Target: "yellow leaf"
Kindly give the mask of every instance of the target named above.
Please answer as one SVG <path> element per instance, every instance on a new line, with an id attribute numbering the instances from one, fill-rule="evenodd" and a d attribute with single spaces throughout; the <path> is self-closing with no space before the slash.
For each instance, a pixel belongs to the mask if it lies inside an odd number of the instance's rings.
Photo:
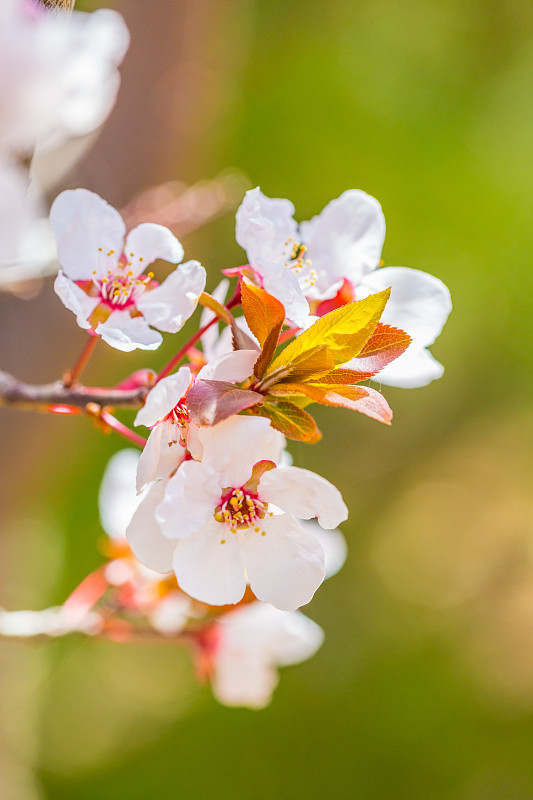
<path id="1" fill-rule="evenodd" d="M 390 294 L 390 288 L 359 301 L 355 301 L 332 311 L 322 317 L 290 343 L 273 362 L 266 375 L 282 367 L 288 367 L 298 357 L 320 346 L 327 345 L 333 356 L 335 365 L 341 365 L 357 356 L 373 332 L 382 314 Z"/>

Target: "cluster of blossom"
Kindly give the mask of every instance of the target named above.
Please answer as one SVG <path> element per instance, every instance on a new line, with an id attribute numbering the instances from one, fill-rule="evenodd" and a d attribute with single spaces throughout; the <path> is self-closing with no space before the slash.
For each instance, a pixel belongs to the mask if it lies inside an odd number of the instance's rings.
<path id="1" fill-rule="evenodd" d="M 361 191 L 346 191 L 317 217 L 297 228 L 289 201 L 266 198 L 258 188 L 247 193 L 237 213 L 237 240 L 247 252 L 248 265 L 224 271 L 238 280 L 233 297 L 224 305 L 229 282 L 226 278 L 211 296 L 204 291 L 206 272 L 197 261 L 182 262 L 159 284 L 149 267 L 157 258 L 178 265 L 184 249 L 168 229 L 154 223 L 142 224 L 127 233 L 120 215 L 96 194 L 80 189 L 59 194 L 50 212 L 61 268 L 55 283 L 56 292 L 94 342 L 100 337 L 117 350 L 156 349 L 162 341 L 161 332 L 178 333 L 200 303 L 204 309 L 199 329 L 158 375 L 142 370 L 124 384 L 146 390 L 134 423 L 150 431 L 132 476 L 130 451 L 106 473 L 100 504 L 104 526 L 113 539 L 112 557 L 96 584 L 98 602 L 113 587 L 113 606 L 142 621 L 135 634 L 148 629 L 195 643 L 199 672 L 210 677 L 221 702 L 259 707 L 267 703 L 277 680 L 275 668 L 310 656 L 322 642 L 322 631 L 297 610 L 309 602 L 328 573 L 340 566 L 338 526 L 348 517 L 340 492 L 323 477 L 292 465 L 286 449 L 287 438 L 313 443 L 321 436 L 307 408 L 313 402 L 352 409 L 389 424 L 392 413 L 381 393 L 368 386 L 368 380 L 406 386 L 422 386 L 443 372 L 426 348 L 439 333 L 450 310 L 449 292 L 439 280 L 417 270 L 379 265 L 385 224 L 379 203 Z M 66 604 L 95 612 L 90 579 Z M 106 615 L 106 635 L 126 637 L 126 630 Z"/>
<path id="2" fill-rule="evenodd" d="M 424 386 L 443 373 L 428 349 L 440 332 L 451 309 L 449 292 L 441 281 L 419 270 L 384 266 L 380 258 L 386 227 L 379 202 L 360 190 L 349 190 L 328 204 L 319 216 L 297 225 L 290 201 L 266 197 L 258 188 L 247 192 L 236 214 L 236 239 L 247 255 L 246 265 L 222 270 L 226 276 L 211 295 L 205 291 L 206 271 L 197 260 L 183 262 L 184 249 L 171 230 L 151 221 L 128 230 L 120 214 L 98 195 L 84 189 L 61 192 L 49 212 L 60 268 L 54 290 L 89 336 L 84 352 L 56 392 L 62 403 L 48 399 L 48 411 L 83 412 L 142 447 L 141 455 L 119 452 L 106 472 L 100 496 L 101 523 L 109 535 L 106 563 L 83 582 L 60 608 L 40 612 L 0 612 L 0 635 L 58 635 L 75 631 L 117 639 L 171 637 L 193 645 L 199 673 L 211 680 L 215 694 L 224 704 L 263 707 L 277 683 L 277 667 L 308 659 L 322 643 L 323 631 L 300 612 L 324 580 L 342 566 L 346 547 L 338 527 L 349 513 L 338 489 L 322 476 L 292 465 L 286 440 L 314 443 L 322 437 L 308 408 L 313 403 L 353 410 L 389 425 L 393 415 L 386 400 L 368 381 L 405 388 Z M 28 261 L 28 225 L 33 219 L 18 161 L 39 146 L 54 147 L 67 136 L 85 134 L 102 122 L 118 89 L 116 68 L 127 46 L 127 34 L 119 17 L 111 12 L 74 16 L 67 22 L 46 16 L 31 0 L 5 0 L 0 13 L 0 59 L 18 81 L 0 79 L 0 199 L 10 190 L 10 208 L 0 209 L 0 239 L 4 253 Z M 100 338 L 118 351 L 157 350 L 165 334 L 178 335 L 200 304 L 203 308 L 200 326 L 160 371 L 141 370 L 111 389 L 83 387 L 79 381 L 85 363 Z M 113 415 L 115 407 L 138 408 L 134 424 L 148 429 L 146 440 Z M 160 259 L 176 266 L 160 283 L 149 268 Z M 231 278 L 236 282 L 230 300 L 226 299 Z M 33 388 L 32 401 L 47 395 Z"/>

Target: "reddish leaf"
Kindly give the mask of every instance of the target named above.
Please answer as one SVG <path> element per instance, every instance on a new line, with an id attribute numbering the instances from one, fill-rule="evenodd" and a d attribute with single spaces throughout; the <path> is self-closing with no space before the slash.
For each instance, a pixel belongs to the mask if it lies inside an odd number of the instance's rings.
<path id="1" fill-rule="evenodd" d="M 285 384 L 283 388 L 288 390 L 293 389 L 293 394 L 304 394 L 313 401 L 323 405 L 344 407 L 364 414 L 387 424 L 392 421 L 392 412 L 385 399 L 379 392 L 368 387 L 354 386 L 333 386 L 326 384 L 295 384 L 291 385 Z M 274 392 L 279 391 L 282 387 L 274 387 Z"/>
<path id="2" fill-rule="evenodd" d="M 352 363 L 363 370 L 375 374 L 402 354 L 407 348 L 412 340 L 410 336 L 402 330 L 379 322 L 374 332 L 356 358 Z"/>
<path id="3" fill-rule="evenodd" d="M 187 405 L 192 420 L 199 425 L 214 425 L 231 416 L 251 407 L 264 402 L 264 396 L 256 392 L 244 390 L 229 382 L 206 380 L 198 380 L 187 393 Z"/>
<path id="4" fill-rule="evenodd" d="M 320 440 L 321 436 L 315 421 L 311 415 L 293 403 L 286 401 L 281 401 L 277 404 L 268 403 L 253 410 L 256 414 L 267 417 L 271 420 L 273 427 L 283 433 L 287 438 L 300 441 L 304 441 L 308 443 L 315 443 Z"/>
<path id="5" fill-rule="evenodd" d="M 245 333 L 239 328 L 232 314 L 228 309 L 209 294 L 203 292 L 200 296 L 199 300 L 202 305 L 210 310 L 221 320 L 230 326 L 232 331 L 232 341 L 234 350 L 240 350 L 247 349 L 254 350 L 259 350 L 256 343 Z"/>

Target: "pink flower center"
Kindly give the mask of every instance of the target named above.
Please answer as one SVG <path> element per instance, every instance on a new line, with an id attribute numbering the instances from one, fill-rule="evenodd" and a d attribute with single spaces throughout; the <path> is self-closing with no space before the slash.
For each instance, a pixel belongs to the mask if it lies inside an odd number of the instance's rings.
<path id="1" fill-rule="evenodd" d="M 153 281 L 154 274 L 150 272 L 146 274 L 135 275 L 132 269 L 128 269 L 131 265 L 126 255 L 122 253 L 115 268 L 104 270 L 93 270 L 92 281 L 101 297 L 102 302 L 114 308 L 122 308 L 134 306 L 140 296 Z M 109 251 L 106 256 L 112 256 L 114 251 Z"/>
<path id="2" fill-rule="evenodd" d="M 189 411 L 184 398 L 181 398 L 178 403 L 164 419 L 168 426 L 169 447 L 179 442 L 184 448 L 186 445 L 186 440 L 190 419 Z"/>
<path id="3" fill-rule="evenodd" d="M 268 512 L 268 504 L 260 500 L 256 495 L 241 488 L 230 488 L 224 490 L 220 504 L 215 508 L 214 517 L 217 522 L 229 524 L 232 533 L 253 527 L 257 533 L 262 530 L 258 520 L 263 519 Z"/>

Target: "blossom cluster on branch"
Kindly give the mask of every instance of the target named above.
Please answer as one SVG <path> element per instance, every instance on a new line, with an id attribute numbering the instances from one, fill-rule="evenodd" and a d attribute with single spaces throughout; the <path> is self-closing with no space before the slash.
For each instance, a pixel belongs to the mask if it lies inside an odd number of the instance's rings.
<path id="1" fill-rule="evenodd" d="M 154 221 L 142 222 L 128 231 L 120 214 L 98 195 L 83 188 L 62 192 L 51 205 L 50 222 L 60 268 L 53 288 L 88 336 L 83 353 L 61 382 L 43 387 L 29 386 L 0 373 L 0 403 L 55 413 L 86 413 L 105 431 L 112 430 L 139 446 L 140 453 L 128 450 L 117 453 L 105 472 L 99 499 L 102 524 L 108 535 L 104 565 L 86 578 L 61 607 L 40 612 L 0 611 L 0 635 L 43 636 L 77 632 L 116 640 L 181 641 L 192 647 L 199 675 L 211 681 L 216 697 L 228 705 L 264 706 L 277 683 L 277 667 L 308 659 L 322 643 L 323 631 L 299 610 L 344 562 L 346 544 L 338 528 L 349 516 L 340 492 L 325 477 L 292 464 L 287 441 L 318 442 L 322 436 L 309 409 L 314 403 L 348 409 L 389 425 L 393 414 L 384 396 L 370 382 L 408 388 L 423 386 L 442 374 L 442 368 L 427 349 L 439 334 L 451 308 L 449 292 L 440 280 L 419 270 L 384 266 L 380 258 L 386 226 L 379 202 L 361 190 L 346 191 L 309 222 L 296 223 L 291 202 L 267 197 L 257 188 L 247 192 L 236 214 L 236 240 L 246 253 L 246 265 L 224 265 L 224 277 L 211 295 L 205 291 L 206 269 L 196 260 L 183 261 L 184 249 L 172 231 Z M 99 339 L 117 351 L 154 350 L 185 327 L 200 304 L 203 309 L 199 325 L 161 371 L 146 367 L 111 388 L 82 386 L 80 376 Z M 36 121 L 27 120 L 12 97 L 14 125 L 0 120 L 0 142 L 16 149 L 34 147 L 43 135 L 57 141 L 69 117 L 63 100 L 49 104 L 62 112 L 51 120 L 40 110 Z M 49 43 L 53 35 L 76 46 L 78 26 L 57 26 L 28 3 L 8 0 L 9 21 L 35 43 Z M 121 51 L 109 47 L 99 74 L 115 74 Z M 114 415 L 114 408 L 137 407 L 136 432 Z M 102 102 L 85 127 L 100 119 L 109 86 L 105 90 L 92 88 Z M 174 266 L 164 279 L 162 261 Z M 6 235 L 0 218 L 0 239 Z"/>

